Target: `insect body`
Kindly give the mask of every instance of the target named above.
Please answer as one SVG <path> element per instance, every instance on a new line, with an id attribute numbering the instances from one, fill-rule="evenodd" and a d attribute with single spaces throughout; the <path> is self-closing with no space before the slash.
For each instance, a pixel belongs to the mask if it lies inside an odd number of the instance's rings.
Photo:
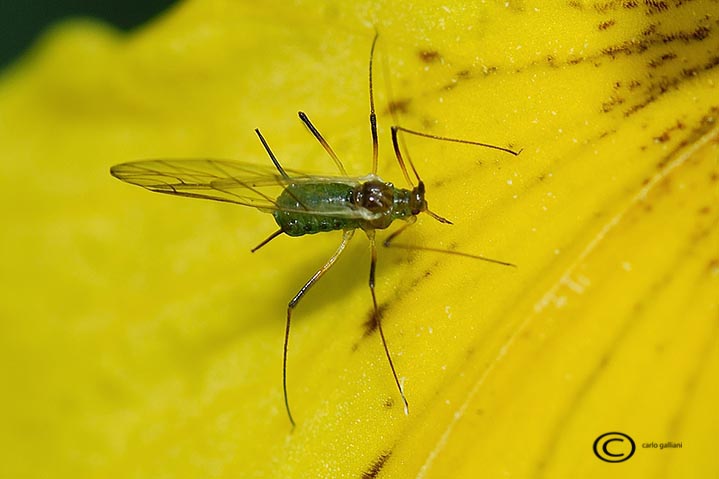
<path id="1" fill-rule="evenodd" d="M 395 219 L 406 219 L 425 210 L 427 206 L 424 197 L 424 191 L 417 188 L 410 190 L 396 188 L 390 183 L 386 183 L 373 174 L 351 183 L 326 182 L 288 185 L 277 200 L 279 208 L 272 213 L 281 230 L 289 236 L 299 236 L 335 230 L 361 229 L 365 230 L 386 229 Z M 333 213 L 344 209 L 358 212 L 356 217 L 343 217 Z M 299 212 L 304 206 L 311 212 L 303 213 Z"/>
<path id="2" fill-rule="evenodd" d="M 283 350 L 283 388 L 286 411 L 293 428 L 295 423 L 291 412 L 287 384 L 287 358 L 292 312 L 304 295 L 332 266 L 343 251 L 357 229 L 363 230 L 370 241 L 371 257 L 369 283 L 375 320 L 392 374 L 407 413 L 408 403 L 391 357 L 383 329 L 375 292 L 376 247 L 375 230 L 387 229 L 395 220 L 405 220 L 405 224 L 384 241 L 384 246 L 409 247 L 392 243 L 395 238 L 416 220 L 417 215 L 425 213 L 443 224 L 451 222 L 429 210 L 425 196 L 425 186 L 408 156 L 408 162 L 417 184 L 411 180 L 398 141 L 398 133 L 403 132 L 421 137 L 488 147 L 516 155 L 512 150 L 484 143 L 441 137 L 396 126 L 391 128 L 394 153 L 410 189 L 398 188 L 377 176 L 378 142 L 372 83 L 372 62 L 377 36 L 375 36 L 370 53 L 369 83 L 370 101 L 370 123 L 373 142 L 372 172 L 364 177 L 348 177 L 342 163 L 326 141 L 303 112 L 299 112 L 300 119 L 325 149 L 340 171 L 341 176 L 322 176 L 308 175 L 282 167 L 259 130 L 255 131 L 273 163 L 273 167 L 233 161 L 209 159 L 162 159 L 131 162 L 112 166 L 111 174 L 121 180 L 160 193 L 227 202 L 253 207 L 272 214 L 279 228 L 252 250 L 254 252 L 281 234 L 294 237 L 338 230 L 343 232 L 342 241 L 333 255 L 312 276 L 288 303 Z M 425 247 L 410 247 L 414 249 L 442 252 L 470 257 L 508 266 L 513 264 L 480 256 Z"/>

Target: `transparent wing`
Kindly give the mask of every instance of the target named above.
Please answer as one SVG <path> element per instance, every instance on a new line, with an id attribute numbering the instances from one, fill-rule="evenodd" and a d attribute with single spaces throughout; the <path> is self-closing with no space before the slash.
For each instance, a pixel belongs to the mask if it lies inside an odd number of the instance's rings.
<path id="1" fill-rule="evenodd" d="M 309 175 L 296 171 L 285 169 L 290 178 L 284 178 L 271 166 L 216 159 L 153 159 L 119 164 L 112 167 L 110 173 L 115 177 L 127 183 L 139 186 L 154 192 L 233 203 L 257 208 L 266 211 L 282 210 L 352 218 L 367 218 L 367 212 L 340 205 L 330 205 L 320 211 L 314 211 L 306 207 L 294 208 L 280 207 L 275 200 L 289 184 L 332 182 L 356 185 L 361 179 L 344 177 L 324 177 Z"/>

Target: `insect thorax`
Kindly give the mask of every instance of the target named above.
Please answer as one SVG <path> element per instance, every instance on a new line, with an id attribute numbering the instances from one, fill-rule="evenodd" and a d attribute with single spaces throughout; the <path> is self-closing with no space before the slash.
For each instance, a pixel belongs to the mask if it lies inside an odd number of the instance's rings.
<path id="1" fill-rule="evenodd" d="M 352 183 L 343 183 L 323 182 L 311 183 L 305 182 L 288 185 L 276 200 L 278 208 L 273 214 L 275 220 L 285 234 L 292 236 L 299 236 L 335 230 L 363 229 L 368 230 L 387 228 L 395 219 L 407 219 L 421 211 L 416 192 L 408 190 L 395 188 L 391 183 L 386 183 L 371 176 L 367 181 Z"/>

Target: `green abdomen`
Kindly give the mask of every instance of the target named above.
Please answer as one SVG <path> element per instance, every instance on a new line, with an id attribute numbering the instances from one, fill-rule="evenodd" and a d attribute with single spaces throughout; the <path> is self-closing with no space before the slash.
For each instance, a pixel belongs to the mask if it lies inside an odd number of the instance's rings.
<path id="1" fill-rule="evenodd" d="M 354 189 L 351 185 L 340 183 L 307 183 L 303 184 L 288 185 L 276 201 L 280 208 L 272 213 L 276 222 L 287 236 L 299 236 L 335 230 L 352 229 L 360 227 L 360 220 L 342 216 L 341 213 L 354 209 L 352 198 Z"/>

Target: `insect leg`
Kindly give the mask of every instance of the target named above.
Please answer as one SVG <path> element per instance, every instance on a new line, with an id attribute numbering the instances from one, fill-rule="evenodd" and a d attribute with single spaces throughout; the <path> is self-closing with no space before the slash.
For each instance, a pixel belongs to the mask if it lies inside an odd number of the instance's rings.
<path id="1" fill-rule="evenodd" d="M 284 232 L 281 228 L 273 233 L 259 244 L 250 251 L 253 253 L 258 250 L 262 247 L 264 246 L 272 240 Z"/>
<path id="2" fill-rule="evenodd" d="M 517 156 L 521 153 L 522 150 L 516 151 L 495 145 L 480 142 L 446 137 L 430 134 L 408 129 L 400 126 L 393 126 L 392 128 L 402 132 L 426 138 L 444 141 L 480 146 L 505 152 Z"/>
<path id="3" fill-rule="evenodd" d="M 388 236 L 383 243 L 383 246 L 403 249 L 408 250 L 415 250 L 435 252 L 471 258 L 480 260 L 505 266 L 517 267 L 515 264 L 482 256 L 451 250 L 436 248 L 393 243 L 395 239 L 415 222 L 415 220 L 411 220 L 405 224 Z"/>
<path id="4" fill-rule="evenodd" d="M 378 327 L 383 346 L 395 381 L 404 405 L 405 414 L 408 414 L 409 406 L 401 384 L 398 378 L 389 350 L 383 330 L 380 314 L 376 298 L 375 289 L 375 274 L 377 258 L 375 238 L 375 233 L 373 229 L 366 232 L 370 243 L 371 253 L 371 260 L 369 280 L 369 285 L 373 302 L 373 310 L 374 318 Z"/>
<path id="5" fill-rule="evenodd" d="M 485 143 L 439 136 L 408 129 L 400 126 L 395 125 L 391 127 L 391 134 L 395 155 L 406 180 L 410 185 L 414 186 L 409 177 L 407 169 L 401 151 L 398 138 L 398 132 L 402 132 L 413 135 L 437 140 L 451 142 L 467 144 L 485 147 L 505 152 L 518 157 L 522 150 L 517 151 Z M 407 160 L 414 175 L 421 184 L 422 181 L 414 165 L 408 154 Z"/>
<path id="6" fill-rule="evenodd" d="M 280 164 L 271 150 L 268 144 L 260 132 L 259 129 L 255 129 L 255 131 L 271 159 L 271 160 L 283 178 L 289 179 L 289 177 Z"/>
<path id="7" fill-rule="evenodd" d="M 397 134 L 398 130 L 398 126 L 391 126 L 391 135 L 395 156 L 401 169 L 405 179 L 410 186 L 414 187 L 414 184 L 410 178 L 402 155 L 398 140 L 398 136 Z M 418 179 L 418 181 L 421 181 L 413 164 L 408 155 L 409 162 L 415 175 Z"/>
<path id="8" fill-rule="evenodd" d="M 371 47 L 369 63 L 369 88 L 370 110 L 370 123 L 373 149 L 372 164 L 372 174 L 376 174 L 378 167 L 378 138 L 376 114 L 374 102 L 373 81 L 373 61 L 375 49 L 379 33 L 376 31 Z"/>
<path id="9" fill-rule="evenodd" d="M 388 236 L 383 243 L 383 246 L 388 247 L 392 246 L 399 247 L 403 247 L 400 245 L 392 245 L 392 241 L 408 228 L 413 225 L 416 221 L 416 217 L 413 216 L 404 224 L 398 229 Z"/>
<path id="10" fill-rule="evenodd" d="M 320 143 L 330 156 L 333 160 L 339 169 L 342 175 L 347 176 L 347 173 L 342 163 L 326 140 L 322 136 L 312 123 L 304 112 L 300 111 L 298 115 L 301 120 Z"/>
<path id="11" fill-rule="evenodd" d="M 344 230 L 342 241 L 336 251 L 329 259 L 301 288 L 288 304 L 286 322 L 283 351 L 283 386 L 284 400 L 288 417 L 293 429 L 295 426 L 295 422 L 292 415 L 289 403 L 287 384 L 287 362 L 288 346 L 291 318 L 292 312 L 299 302 L 307 292 L 333 265 L 353 236 L 355 230 Z"/>

